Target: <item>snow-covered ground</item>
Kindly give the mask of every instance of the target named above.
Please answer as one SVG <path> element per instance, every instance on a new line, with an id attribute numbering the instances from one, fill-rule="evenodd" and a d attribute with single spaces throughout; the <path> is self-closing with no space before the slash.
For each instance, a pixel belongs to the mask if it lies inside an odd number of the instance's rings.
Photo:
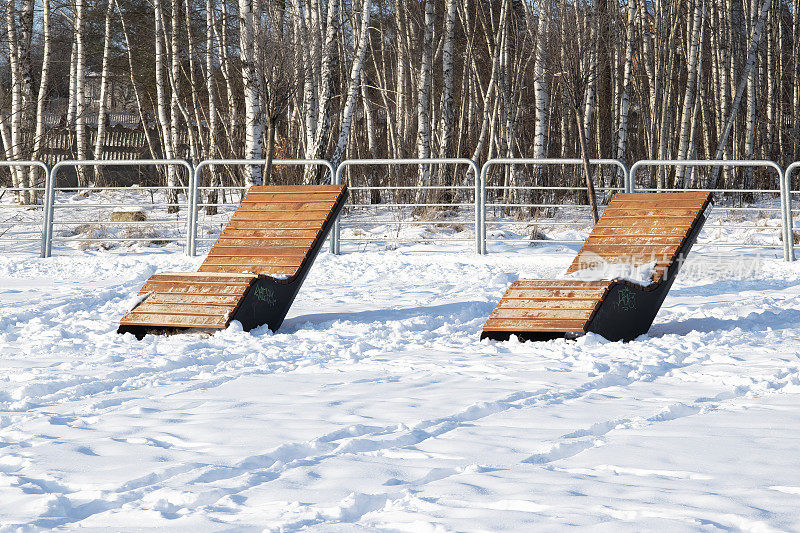
<path id="1" fill-rule="evenodd" d="M 136 338 L 114 332 L 145 278 L 158 271 L 194 270 L 202 259 L 182 256 L 180 244 L 80 251 L 78 242 L 58 247 L 54 258 L 40 259 L 33 253 L 0 255 L 0 531 L 51 527 L 118 530 L 169 528 L 186 530 L 441 531 L 553 530 L 575 525 L 594 530 L 800 530 L 800 265 L 782 262 L 779 250 L 759 252 L 698 247 L 679 276 L 649 334 L 629 343 L 610 343 L 597 336 L 537 343 L 479 341 L 480 327 L 508 285 L 519 277 L 561 277 L 578 245 L 491 244 L 489 256 L 474 255 L 470 243 L 402 245 L 396 248 L 346 244 L 340 257 L 321 253 L 279 333 L 262 328 L 246 334 L 234 325 L 225 331 Z M 733 228 L 722 236 L 730 242 L 744 242 Z M 711 228 L 700 239 L 713 242 L 718 230 Z M 583 229 L 563 227 L 581 240 Z"/>

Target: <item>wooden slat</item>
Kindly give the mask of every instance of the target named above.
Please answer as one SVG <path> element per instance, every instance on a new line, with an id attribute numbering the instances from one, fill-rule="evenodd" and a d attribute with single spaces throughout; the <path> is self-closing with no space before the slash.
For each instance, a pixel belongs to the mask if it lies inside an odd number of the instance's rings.
<path id="1" fill-rule="evenodd" d="M 169 315 L 185 315 L 210 316 L 223 317 L 233 309 L 236 305 L 225 305 L 195 304 L 187 302 L 157 303 L 148 299 L 130 313 L 134 315 L 138 313 Z"/>
<path id="2" fill-rule="evenodd" d="M 562 320 L 586 320 L 591 316 L 593 309 L 588 310 L 572 309 L 526 309 L 502 307 L 498 306 L 490 315 L 490 319 L 536 319 L 536 321 L 553 319 Z"/>
<path id="3" fill-rule="evenodd" d="M 592 301 L 602 296 L 606 289 L 584 290 L 568 289 L 550 289 L 542 288 L 540 289 L 509 289 L 503 298 L 513 298 L 529 300 L 530 299 L 547 298 L 570 299 L 579 299 Z"/>
<path id="4" fill-rule="evenodd" d="M 534 288 L 541 287 L 550 289 L 557 288 L 572 288 L 576 289 L 587 290 L 601 287 L 605 288 L 609 283 L 602 281 L 568 280 L 542 280 L 520 279 L 512 283 L 511 288 Z"/>
<path id="5" fill-rule="evenodd" d="M 120 322 L 125 325 L 133 325 L 153 327 L 195 327 L 219 329 L 223 329 L 227 326 L 223 317 L 214 317 L 183 315 L 168 315 L 140 313 L 130 313 Z"/>
<path id="6" fill-rule="evenodd" d="M 596 244 L 585 244 L 580 251 L 580 255 L 594 254 L 605 256 L 639 256 L 643 254 L 659 256 L 668 256 L 670 257 L 676 253 L 678 249 L 678 245 L 671 245 L 657 244 L 651 245 L 639 243 L 634 244 L 620 245 L 603 242 Z"/>
<path id="7" fill-rule="evenodd" d="M 254 266 L 250 266 L 249 268 L 254 271 L 253 273 L 258 275 L 288 277 L 293 276 L 297 271 L 297 266 L 266 266 L 262 267 Z M 221 273 L 232 272 L 240 272 L 243 266 L 239 263 L 230 263 L 232 264 L 208 265 L 202 266 L 201 269 L 206 272 L 217 272 Z"/>
<path id="8" fill-rule="evenodd" d="M 273 194 L 278 193 L 299 194 L 298 193 L 306 194 L 323 193 L 321 192 L 337 193 L 341 191 L 341 186 L 337 185 L 315 185 L 311 186 L 293 185 L 284 185 L 280 186 L 274 185 L 265 186 L 254 186 L 249 188 L 247 194 L 269 193 Z"/>
<path id="9" fill-rule="evenodd" d="M 309 201 L 291 202 L 283 202 L 243 201 L 240 205 L 237 211 L 260 212 L 273 212 L 290 211 L 294 212 L 301 211 L 322 211 L 327 212 L 333 207 L 335 202 L 332 200 L 325 202 L 313 202 Z"/>
<path id="10" fill-rule="evenodd" d="M 244 270 L 248 267 L 279 266 L 292 266 L 296 267 L 301 264 L 303 257 L 284 256 L 278 257 L 244 256 L 234 256 L 222 254 L 221 255 L 209 256 L 201 266 L 200 272 L 204 266 L 223 265 L 239 265 Z"/>
<path id="11" fill-rule="evenodd" d="M 686 201 L 688 199 L 700 199 L 704 200 L 708 195 L 708 191 L 697 190 L 695 191 L 676 191 L 664 192 L 630 193 L 620 192 L 614 195 L 614 200 L 619 201 L 625 200 L 640 201 L 659 202 L 667 201 L 671 199 Z"/>
<path id="12" fill-rule="evenodd" d="M 231 221 L 242 222 L 246 221 L 271 222 L 296 221 L 315 222 L 313 221 L 324 222 L 329 211 L 321 210 L 287 211 L 263 211 L 255 212 L 243 210 L 237 210 L 231 218 Z"/>
<path id="13" fill-rule="evenodd" d="M 625 229 L 603 225 L 605 226 L 596 226 L 591 233 L 589 238 L 602 237 L 631 238 L 666 237 L 683 238 L 688 233 L 688 229 L 680 226 L 656 231 L 652 229 L 644 227 L 626 227 Z"/>
<path id="14" fill-rule="evenodd" d="M 214 257 L 272 257 L 281 258 L 286 257 L 297 258 L 301 260 L 306 256 L 309 246 L 247 246 L 243 247 L 239 246 L 226 246 L 217 244 L 212 248 Z"/>
<path id="15" fill-rule="evenodd" d="M 654 217 L 660 219 L 667 217 L 673 218 L 676 217 L 688 217 L 695 218 L 699 210 L 697 209 L 681 207 L 663 208 L 639 208 L 623 205 L 618 206 L 610 206 L 604 211 L 603 216 L 609 217 L 622 216 L 649 217 Z"/>
<path id="16" fill-rule="evenodd" d="M 262 249 L 269 247 L 294 247 L 306 249 L 312 245 L 314 241 L 309 239 L 293 239 L 286 237 L 278 239 L 274 238 L 236 238 L 221 236 L 213 247 L 215 249 L 229 249 L 235 247 L 253 247 Z"/>
<path id="17" fill-rule="evenodd" d="M 609 221 L 621 224 L 626 224 L 637 225 L 637 223 L 651 225 L 664 225 L 669 224 L 676 227 L 686 224 L 690 224 L 697 218 L 693 216 L 679 216 L 663 215 L 656 217 L 645 217 L 637 215 L 619 215 L 613 214 L 602 218 L 607 224 Z"/>
<path id="18" fill-rule="evenodd" d="M 660 235 L 654 236 L 622 236 L 600 235 L 591 235 L 587 240 L 585 244 L 591 246 L 603 245 L 616 246 L 624 246 L 628 245 L 652 247 L 670 245 L 677 248 L 683 241 L 683 236 Z"/>
<path id="19" fill-rule="evenodd" d="M 597 298 L 589 299 L 583 299 L 547 298 L 503 298 L 497 308 L 512 309 L 571 309 L 594 310 Z"/>
<path id="20" fill-rule="evenodd" d="M 174 282 L 147 281 L 139 293 L 154 292 L 159 293 L 180 294 L 184 293 L 189 294 L 237 295 L 240 295 L 245 293 L 249 285 L 232 285 L 223 283 L 215 284 L 197 284 Z"/>
<path id="21" fill-rule="evenodd" d="M 265 221 L 231 220 L 223 232 L 224 235 L 228 235 L 231 231 L 240 232 L 244 232 L 251 235 L 257 235 L 266 234 L 270 232 L 280 232 L 284 234 L 288 231 L 314 231 L 315 235 L 324 226 L 324 221 L 320 220 L 297 220 Z"/>
<path id="22" fill-rule="evenodd" d="M 182 293 L 178 294 L 174 293 L 157 293 L 147 298 L 147 303 L 172 304 L 195 304 L 218 305 L 227 305 L 229 306 L 237 304 L 241 295 L 198 294 Z"/>
<path id="23" fill-rule="evenodd" d="M 555 333 L 580 332 L 585 331 L 586 320 L 577 319 L 555 320 L 557 319 L 539 320 L 511 319 L 488 319 L 483 328 L 484 331 L 523 332 L 551 332 Z"/>
<path id="24" fill-rule="evenodd" d="M 214 283 L 237 284 L 249 284 L 252 276 L 244 274 L 210 275 L 199 272 L 175 273 L 157 273 L 150 277 L 148 281 L 189 281 L 193 283 Z"/>

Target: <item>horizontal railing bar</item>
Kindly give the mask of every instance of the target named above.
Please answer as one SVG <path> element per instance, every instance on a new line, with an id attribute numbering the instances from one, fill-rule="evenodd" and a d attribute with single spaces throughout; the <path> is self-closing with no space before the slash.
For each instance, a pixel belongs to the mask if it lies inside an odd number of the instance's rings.
<path id="1" fill-rule="evenodd" d="M 586 191 L 585 187 L 561 186 L 504 186 L 506 185 L 492 186 L 488 185 L 484 188 L 487 190 L 556 190 L 579 191 Z M 613 187 L 609 188 L 603 187 L 596 187 L 595 191 L 622 191 L 625 189 L 621 187 Z"/>
<path id="2" fill-rule="evenodd" d="M 413 225 L 436 224 L 460 225 L 461 224 L 468 224 L 472 221 L 370 221 L 344 220 L 340 223 L 344 226 L 373 225 L 406 225 L 404 224 Z"/>
<path id="3" fill-rule="evenodd" d="M 502 221 L 504 220 L 497 221 L 487 220 L 485 224 L 490 225 L 520 224 L 530 224 L 540 226 L 574 226 L 580 222 L 576 221 L 572 222 L 559 222 L 544 220 L 521 221 L 517 222 L 513 221 Z"/>
<path id="4" fill-rule="evenodd" d="M 380 187 L 358 186 L 348 186 L 348 189 L 352 191 L 369 190 L 450 190 L 454 189 L 463 190 L 474 190 L 474 186 L 458 186 L 455 185 L 451 186 L 392 186 Z"/>
<path id="5" fill-rule="evenodd" d="M 353 242 L 409 242 L 422 243 L 434 241 L 461 242 L 474 242 L 474 239 L 459 239 L 443 237 L 443 238 L 417 239 L 396 239 L 386 237 L 388 238 L 359 239 L 349 238 L 341 238 L 340 241 Z"/>
<path id="6" fill-rule="evenodd" d="M 53 238 L 53 242 L 67 242 L 65 243 L 74 242 L 114 242 L 137 241 L 158 241 L 177 242 L 184 239 L 181 237 L 160 237 L 162 236 L 148 238 L 144 237 L 118 237 L 96 238 L 87 238 L 76 236 L 72 238 L 56 237 Z"/>
<path id="7" fill-rule="evenodd" d="M 134 204 L 119 203 L 105 204 L 88 204 L 76 203 L 72 204 L 66 203 L 55 203 L 52 208 L 105 208 L 134 207 Z M 186 207 L 185 203 L 178 204 L 170 203 L 156 203 L 154 204 L 149 204 L 141 207 Z"/>
<path id="8" fill-rule="evenodd" d="M 89 191 L 109 191 L 124 190 L 128 192 L 135 192 L 137 191 L 148 192 L 152 190 L 171 190 L 188 191 L 188 186 L 147 186 L 135 185 L 127 187 L 119 186 L 115 187 L 111 186 L 105 186 L 101 187 L 89 186 L 80 187 L 76 186 L 69 186 L 55 187 L 53 191 L 60 192 Z"/>
<path id="9" fill-rule="evenodd" d="M 685 189 L 645 188 L 640 188 L 636 187 L 636 192 L 657 192 L 661 191 L 666 192 L 690 192 L 695 191 L 699 192 L 730 193 L 749 193 L 753 194 L 757 193 L 774 194 L 780 194 L 781 190 L 765 189 L 701 189 L 703 188 L 695 189 Z"/>
<path id="10" fill-rule="evenodd" d="M 188 219 L 158 219 L 139 221 L 119 221 L 97 220 L 87 220 L 54 221 L 54 225 L 71 225 L 94 224 L 110 226 L 117 225 L 143 225 L 160 223 L 158 224 L 173 224 L 178 223 L 185 224 Z"/>
<path id="11" fill-rule="evenodd" d="M 572 240 L 550 239 L 529 239 L 524 237 L 518 238 L 510 238 L 488 238 L 486 242 L 514 242 L 527 243 L 534 242 L 566 244 L 583 244 L 585 241 Z"/>
<path id="12" fill-rule="evenodd" d="M 391 208 L 414 207 L 474 207 L 474 203 L 457 204 L 443 203 L 432 203 L 430 204 L 422 203 L 399 204 L 395 203 L 387 204 L 345 204 L 345 208 L 374 208 L 376 209 L 384 207 Z"/>

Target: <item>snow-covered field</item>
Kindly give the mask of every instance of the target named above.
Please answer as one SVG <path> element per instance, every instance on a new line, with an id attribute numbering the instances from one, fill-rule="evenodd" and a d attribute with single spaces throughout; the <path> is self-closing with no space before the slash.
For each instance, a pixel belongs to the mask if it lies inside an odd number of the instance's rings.
<path id="1" fill-rule="evenodd" d="M 520 277 L 561 277 L 578 245 L 492 245 L 489 256 L 475 256 L 470 244 L 403 245 L 393 249 L 349 245 L 339 257 L 321 253 L 280 332 L 229 330 L 136 339 L 114 331 L 145 278 L 158 271 L 194 270 L 202 259 L 183 256 L 179 245 L 82 251 L 62 245 L 53 258 L 39 259 L 33 253 L 0 255 L 0 531 L 40 528 L 333 531 L 443 531 L 552 530 L 574 525 L 593 530 L 800 530 L 800 264 L 784 263 L 776 254 L 697 248 L 675 283 L 649 334 L 629 343 L 610 343 L 597 336 L 537 343 L 479 341 L 479 329 L 509 283 Z M 709 229 L 701 240 L 713 241 L 718 230 Z"/>

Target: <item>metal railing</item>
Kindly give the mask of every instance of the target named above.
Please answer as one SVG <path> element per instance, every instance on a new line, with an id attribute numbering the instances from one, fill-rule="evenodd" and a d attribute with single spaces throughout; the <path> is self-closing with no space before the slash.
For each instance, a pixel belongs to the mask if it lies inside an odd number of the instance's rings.
<path id="1" fill-rule="evenodd" d="M 57 188 L 58 171 L 67 167 L 83 167 L 90 166 L 94 167 L 109 166 L 180 166 L 187 169 L 188 175 L 187 187 L 177 186 L 167 186 L 149 187 L 145 189 L 172 190 L 187 190 L 187 208 L 189 203 L 189 192 L 192 188 L 194 169 L 188 161 L 176 159 L 151 159 L 149 160 L 67 160 L 59 162 L 51 168 L 49 192 L 46 203 L 45 250 L 43 257 L 50 257 L 52 251 L 54 216 L 56 206 L 55 201 L 55 192 Z M 75 190 L 81 188 L 89 190 L 116 190 L 120 187 L 104 187 L 88 186 L 86 187 L 67 187 L 62 190 Z M 185 250 L 189 255 L 189 237 L 191 226 L 191 222 L 187 216 L 187 234 Z M 120 238 L 103 238 L 102 241 L 129 241 L 138 239 L 127 237 Z M 99 207 L 123 207 L 129 204 L 113 203 L 104 203 Z M 174 202 L 169 205 L 180 205 Z M 75 207 L 68 204 L 67 207 Z M 89 207 L 83 205 L 79 207 Z"/>
<path id="2" fill-rule="evenodd" d="M 637 171 L 641 168 L 650 167 L 663 167 L 667 166 L 688 167 L 702 166 L 707 167 L 758 167 L 774 169 L 777 173 L 779 189 L 775 190 L 761 190 L 757 192 L 780 194 L 780 203 L 782 234 L 784 257 L 786 261 L 795 261 L 792 235 L 791 204 L 788 182 L 789 175 L 775 162 L 764 160 L 727 160 L 723 161 L 715 160 L 639 160 L 631 166 L 629 180 L 633 190 L 636 190 L 635 180 Z M 706 189 L 691 189 L 722 192 L 728 190 Z M 645 189 L 639 189 L 646 191 L 658 189 Z"/>
<path id="3" fill-rule="evenodd" d="M 220 166 L 266 166 L 266 159 L 212 159 L 202 161 L 196 165 L 193 175 L 189 206 L 189 234 L 188 254 L 193 257 L 196 253 L 197 213 L 198 208 L 208 204 L 198 204 L 198 190 L 211 190 L 215 187 L 199 187 L 199 174 L 202 169 L 211 165 Z M 273 159 L 271 163 L 274 166 L 321 166 L 327 168 L 332 182 L 335 182 L 336 173 L 332 164 L 326 160 L 316 159 Z M 332 234 L 330 242 L 331 252 L 334 252 L 334 238 Z M 246 187 L 222 187 L 226 189 L 246 189 Z"/>
<path id="4" fill-rule="evenodd" d="M 42 203 L 41 238 L 7 238 L 2 241 L 25 242 L 40 241 L 42 257 L 50 257 L 52 250 L 55 209 L 60 206 L 55 200 L 57 190 L 74 190 L 78 187 L 57 188 L 58 172 L 64 167 L 169 165 L 185 167 L 190 177 L 186 186 L 164 187 L 145 187 L 141 189 L 185 190 L 187 212 L 185 249 L 187 254 L 194 255 L 196 250 L 198 218 L 198 191 L 215 187 L 199 187 L 199 173 L 203 168 L 213 165 L 265 165 L 265 160 L 236 159 L 232 160 L 219 159 L 202 161 L 195 167 L 185 160 L 154 159 L 150 160 L 76 160 L 58 162 L 51 170 L 45 163 L 38 161 L 0 161 L 0 167 L 35 167 L 41 169 L 45 176 L 44 187 L 26 188 L 3 187 L 3 191 L 30 191 L 43 192 Z M 486 184 L 489 168 L 500 165 L 581 165 L 581 159 L 525 159 L 501 158 L 489 160 L 480 169 L 474 161 L 464 158 L 443 158 L 439 159 L 372 159 L 346 160 L 336 168 L 327 160 L 273 160 L 273 165 L 313 165 L 325 167 L 330 174 L 332 183 L 340 183 L 345 169 L 354 166 L 383 165 L 467 165 L 476 177 L 474 185 L 369 187 L 351 187 L 355 190 L 424 190 L 429 189 L 474 190 L 475 200 L 468 204 L 443 203 L 442 206 L 475 206 L 475 245 L 478 253 L 486 253 L 486 189 L 557 189 L 553 187 L 503 186 L 490 187 Z M 651 190 L 636 187 L 636 175 L 640 168 L 666 166 L 743 167 L 762 167 L 774 170 L 778 176 L 778 188 L 761 190 L 717 189 L 712 191 L 727 193 L 763 193 L 780 194 L 780 208 L 773 209 L 753 207 L 723 207 L 727 210 L 781 211 L 781 237 L 785 261 L 794 261 L 792 195 L 800 193 L 791 189 L 791 175 L 800 170 L 800 162 L 791 163 L 784 171 L 776 162 L 761 160 L 732 160 L 728 161 L 706 160 L 644 160 L 636 162 L 628 169 L 623 162 L 615 159 L 591 159 L 591 165 L 612 165 L 620 169 L 625 177 L 624 191 Z M 337 218 L 331 237 L 331 253 L 340 253 L 340 224 Z M 130 188 L 87 186 L 86 190 L 117 190 Z M 375 204 L 387 207 L 410 207 L 416 203 Z M 435 223 L 439 221 L 398 221 L 396 224 Z M 116 207 L 128 204 L 101 203 L 97 207 Z M 124 241 L 135 240 L 129 237 L 99 239 Z M 581 187 L 556 187 L 560 189 L 577 190 Z M 221 187 L 225 189 L 244 189 L 244 187 Z M 95 205 L 81 203 L 81 208 Z M 760 249 L 766 245 L 752 245 Z M 561 203 L 550 207 L 562 207 Z"/>
<path id="5" fill-rule="evenodd" d="M 47 257 L 48 244 L 46 236 L 47 222 L 47 199 L 50 194 L 50 169 L 46 163 L 39 161 L 0 161 L 0 167 L 16 167 L 39 168 L 44 171 L 44 187 L 25 188 L 21 187 L 13 188 L 14 187 L 4 188 L 9 191 L 27 192 L 25 191 L 44 192 L 42 204 L 42 226 L 40 238 L 34 239 L 2 239 L 6 242 L 12 241 L 19 242 L 41 242 L 40 257 Z"/>
<path id="6" fill-rule="evenodd" d="M 475 226 L 475 243 L 477 252 L 480 253 L 481 248 L 479 219 L 480 207 L 480 185 L 479 181 L 480 171 L 478 166 L 473 160 L 466 158 L 407 158 L 403 159 L 369 159 L 347 160 L 341 162 L 337 168 L 334 183 L 341 184 L 342 175 L 345 169 L 352 166 L 381 166 L 404 165 L 466 165 L 473 171 L 475 183 L 470 186 L 459 185 L 439 186 L 398 186 L 390 188 L 401 190 L 434 190 L 438 189 L 455 190 L 474 190 Z M 332 245 L 332 253 L 340 254 L 340 217 L 334 222 Z M 390 204 L 380 204 L 381 207 L 409 207 L 409 204 L 388 203 Z M 375 187 L 350 187 L 350 190 L 371 190 Z M 443 203 L 438 206 L 456 206 L 461 204 Z"/>
<path id="7" fill-rule="evenodd" d="M 481 234 L 480 241 L 480 254 L 487 254 L 486 219 L 486 188 L 500 189 L 537 190 L 553 190 L 558 189 L 579 190 L 579 187 L 547 187 L 525 186 L 507 186 L 487 187 L 488 170 L 493 166 L 506 165 L 572 165 L 583 165 L 583 159 L 563 158 L 558 159 L 516 158 L 495 158 L 487 161 L 481 169 L 480 188 L 480 230 Z M 595 166 L 614 166 L 620 169 L 624 177 L 624 188 L 627 192 L 630 188 L 630 174 L 627 167 L 622 161 L 615 159 L 590 159 L 589 164 Z M 558 204 L 536 204 L 536 207 L 562 207 Z M 623 188 L 608 188 L 612 190 L 622 190 Z"/>
<path id="8" fill-rule="evenodd" d="M 788 242 L 789 242 L 793 250 L 794 242 L 793 217 L 792 203 L 791 199 L 793 194 L 800 194 L 800 190 L 792 190 L 791 181 L 792 173 L 796 170 L 800 173 L 800 161 L 789 164 L 785 171 L 784 182 L 785 180 L 785 186 L 787 193 L 786 208 L 788 220 L 788 225 L 787 232 L 789 236 Z"/>

